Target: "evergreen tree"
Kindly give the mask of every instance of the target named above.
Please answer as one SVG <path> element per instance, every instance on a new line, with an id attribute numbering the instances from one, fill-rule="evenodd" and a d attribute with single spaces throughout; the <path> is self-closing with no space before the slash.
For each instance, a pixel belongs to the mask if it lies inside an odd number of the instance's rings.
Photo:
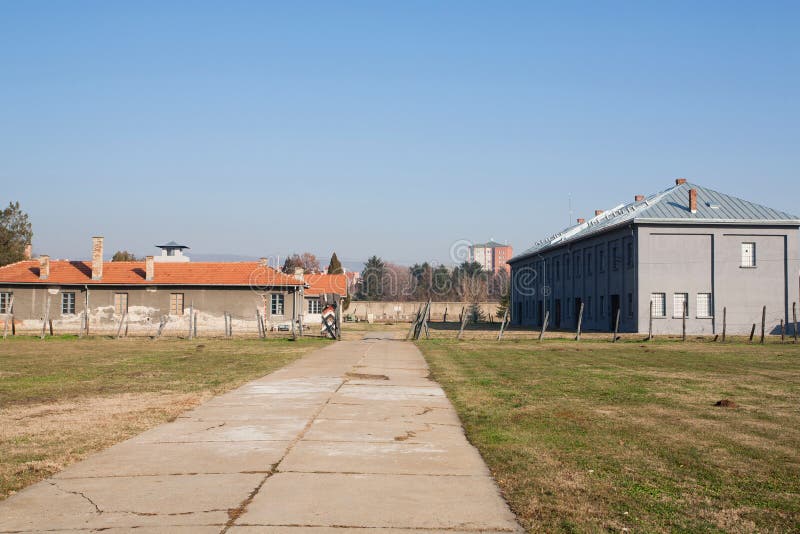
<path id="1" fill-rule="evenodd" d="M 385 263 L 375 255 L 368 259 L 362 274 L 362 278 L 360 292 L 360 298 L 364 300 L 381 300 L 383 293 L 383 286 L 386 270 Z"/>
<path id="2" fill-rule="evenodd" d="M 343 274 L 344 272 L 343 268 L 335 252 L 334 251 L 330 259 L 329 265 L 327 271 L 328 274 Z"/>
<path id="3" fill-rule="evenodd" d="M 31 243 L 33 234 L 32 227 L 27 214 L 21 210 L 19 202 L 10 202 L 8 207 L 0 212 L 0 266 L 22 261 L 25 257 L 25 250 L 27 245 Z"/>

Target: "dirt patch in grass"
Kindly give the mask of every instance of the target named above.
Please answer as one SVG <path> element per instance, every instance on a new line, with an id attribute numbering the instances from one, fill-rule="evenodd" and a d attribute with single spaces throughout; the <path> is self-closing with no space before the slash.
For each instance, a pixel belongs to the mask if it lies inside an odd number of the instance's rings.
<path id="1" fill-rule="evenodd" d="M 17 338 L 0 344 L 0 487 L 0 500 L 26 486 L 56 473 L 65 467 L 91 454 L 157 425 L 174 419 L 183 412 L 218 394 L 273 371 L 309 351 L 327 343 L 316 339 L 291 342 L 284 340 L 206 340 L 199 351 L 197 342 L 174 340 L 153 341 L 142 339 L 35 339 Z"/>
<path id="2" fill-rule="evenodd" d="M 418 342 L 429 363 L 433 377 L 443 386 L 458 411 L 470 441 L 479 448 L 514 511 L 530 532 L 597 532 L 601 531 L 660 532 L 686 531 L 767 532 L 800 532 L 800 346 L 656 342 L 643 347 L 638 343 L 511 340 L 507 342 L 474 339 L 461 342 L 436 340 Z M 736 402 L 736 408 L 714 406 L 721 398 Z"/>

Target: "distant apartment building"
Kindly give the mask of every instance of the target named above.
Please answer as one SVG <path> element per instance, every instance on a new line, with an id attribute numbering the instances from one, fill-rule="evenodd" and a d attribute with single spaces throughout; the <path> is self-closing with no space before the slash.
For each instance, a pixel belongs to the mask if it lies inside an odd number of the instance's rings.
<path id="1" fill-rule="evenodd" d="M 504 245 L 491 240 L 489 242 L 481 244 L 475 244 L 471 246 L 469 250 L 470 256 L 470 261 L 479 263 L 485 271 L 491 272 L 496 274 L 502 270 L 510 273 L 510 267 L 507 262 L 510 260 L 513 254 L 513 248 L 508 245 Z"/>
<path id="2" fill-rule="evenodd" d="M 796 216 L 677 179 L 675 186 L 650 196 L 636 195 L 634 201 L 608 210 L 596 210 L 593 219 L 578 219 L 576 224 L 542 240 L 510 261 L 512 268 L 511 310 L 514 324 L 539 327 L 547 316 L 550 327 L 573 330 L 582 314 L 582 327 L 593 330 L 613 330 L 618 316 L 620 331 L 647 333 L 651 327 L 654 334 L 680 334 L 685 323 L 688 334 L 719 334 L 725 321 L 728 333 L 746 334 L 764 319 L 768 333 L 780 333 L 780 326 L 793 320 L 792 309 L 798 298 L 798 230 L 800 219 Z"/>

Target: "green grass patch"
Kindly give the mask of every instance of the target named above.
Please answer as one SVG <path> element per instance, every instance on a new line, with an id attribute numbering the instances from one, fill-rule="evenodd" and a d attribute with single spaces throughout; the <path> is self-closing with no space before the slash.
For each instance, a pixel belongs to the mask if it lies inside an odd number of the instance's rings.
<path id="1" fill-rule="evenodd" d="M 458 411 L 470 440 L 479 448 L 516 513 L 530 532 L 590 532 L 630 530 L 644 532 L 700 531 L 705 532 L 787 532 L 800 530 L 800 347 L 793 345 L 766 345 L 695 343 L 587 342 L 553 341 L 430 340 L 417 343 L 429 361 L 433 377 L 444 387 Z M 723 408 L 713 405 L 724 398 L 736 402 L 737 408 Z"/>

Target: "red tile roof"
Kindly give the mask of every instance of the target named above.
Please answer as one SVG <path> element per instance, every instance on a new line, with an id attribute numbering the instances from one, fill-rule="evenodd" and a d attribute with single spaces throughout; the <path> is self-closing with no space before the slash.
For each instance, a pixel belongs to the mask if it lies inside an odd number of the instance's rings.
<path id="1" fill-rule="evenodd" d="M 347 295 L 347 277 L 343 274 L 332 275 L 326 274 L 304 274 L 305 283 L 310 286 L 303 291 L 307 295 L 314 296 L 324 294 L 330 294 Z"/>
<path id="2" fill-rule="evenodd" d="M 243 286 L 258 287 L 301 286 L 303 282 L 257 262 L 193 262 L 179 263 L 155 262 L 154 271 L 154 281 L 145 281 L 145 262 L 103 262 L 103 280 L 91 280 L 91 261 L 78 261 L 50 260 L 50 277 L 44 281 L 39 279 L 39 260 L 27 260 L 0 267 L 0 284 L 34 284 L 51 285 L 55 284 L 72 285 L 187 285 L 210 286 Z"/>

